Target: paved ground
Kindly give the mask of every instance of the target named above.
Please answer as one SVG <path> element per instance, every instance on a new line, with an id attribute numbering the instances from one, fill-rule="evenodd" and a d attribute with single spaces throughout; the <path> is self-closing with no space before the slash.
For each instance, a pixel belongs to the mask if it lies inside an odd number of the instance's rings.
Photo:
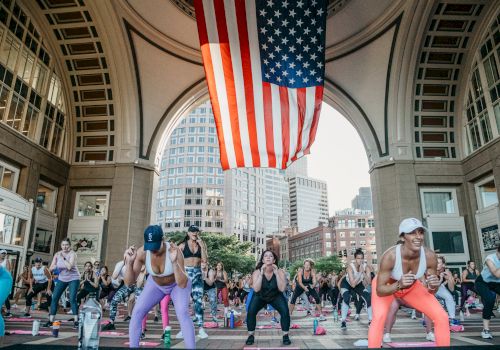
<path id="1" fill-rule="evenodd" d="M 306 316 L 304 311 L 295 311 L 291 323 L 298 325 L 300 329 L 292 329 L 290 333 L 292 344 L 288 349 L 311 349 L 354 348 L 353 343 L 359 339 L 367 338 L 367 324 L 366 315 L 362 315 L 360 321 L 349 320 L 347 332 L 340 331 L 340 322 L 334 322 L 331 312 L 327 314 L 327 321 L 319 323 L 327 329 L 327 334 L 323 336 L 312 335 L 313 318 Z M 492 332 L 495 338 L 491 340 L 483 340 L 480 336 L 482 326 L 480 313 L 473 313 L 471 317 L 464 319 L 465 332 L 452 333 L 451 346 L 500 345 L 500 319 L 492 320 Z M 197 338 L 197 348 L 202 349 L 242 349 L 247 336 L 246 327 L 242 326 L 235 329 L 219 328 L 207 330 L 210 338 L 204 339 Z M 73 345 L 77 346 L 77 331 L 71 328 L 73 322 L 63 322 L 58 339 L 48 335 L 41 335 L 34 337 L 29 334 L 13 334 L 5 336 L 3 346 L 19 344 Z M 400 311 L 392 336 L 394 342 L 425 342 L 425 333 L 420 321 L 411 319 L 406 312 Z M 123 308 L 116 324 L 118 333 L 113 335 L 102 335 L 100 345 L 104 347 L 125 347 L 128 340 L 128 322 L 123 322 Z M 275 348 L 282 347 L 280 329 L 272 328 L 268 329 L 258 329 L 256 333 L 256 343 L 251 348 Z M 153 322 L 154 315 L 150 313 L 147 325 L 146 341 L 151 343 L 149 347 L 163 347 L 160 338 L 162 332 L 161 321 L 157 323 Z M 6 319 L 6 332 L 21 331 L 31 331 L 32 320 L 22 321 L 18 319 Z M 262 312 L 258 316 L 258 326 L 272 326 L 271 318 Z M 173 335 L 177 333 L 179 326 L 173 309 L 171 308 Z M 33 317 L 44 321 L 48 318 L 45 312 L 33 311 Z M 172 348 L 184 348 L 184 342 L 173 339 Z M 23 310 L 13 309 L 14 317 L 22 316 Z M 59 314 L 58 319 L 70 319 L 67 314 Z M 104 321 L 108 316 L 107 310 L 104 315 Z M 41 328 L 41 330 L 50 331 L 50 329 Z"/>

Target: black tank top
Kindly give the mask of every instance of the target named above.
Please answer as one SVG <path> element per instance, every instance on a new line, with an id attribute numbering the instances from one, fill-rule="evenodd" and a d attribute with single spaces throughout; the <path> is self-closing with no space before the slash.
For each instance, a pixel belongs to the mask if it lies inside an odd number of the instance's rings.
<path id="1" fill-rule="evenodd" d="M 306 280 L 305 276 L 305 272 L 303 270 L 302 275 L 302 284 L 305 285 L 312 285 L 313 280 L 311 271 L 309 272 L 309 276 Z"/>
<path id="2" fill-rule="evenodd" d="M 201 259 L 201 249 L 200 245 L 196 242 L 196 243 L 198 247 L 197 252 L 193 254 L 189 247 L 188 241 L 185 241 L 185 243 L 183 251 L 184 258 L 196 257 Z"/>
<path id="3" fill-rule="evenodd" d="M 259 292 L 255 293 L 261 297 L 265 302 L 269 303 L 272 301 L 281 293 L 278 288 L 276 276 L 273 272 L 273 274 L 270 280 L 267 280 L 266 276 L 264 274 L 262 277 L 262 282 L 261 289 Z"/>
<path id="4" fill-rule="evenodd" d="M 222 289 L 226 287 L 227 287 L 225 282 L 217 279 L 218 277 L 223 278 L 224 278 L 224 276 L 222 272 L 222 276 L 218 276 L 217 272 L 216 271 L 215 282 L 216 283 L 214 283 L 217 288 Z"/>
<path id="5" fill-rule="evenodd" d="M 467 267 L 467 274 L 466 279 L 470 280 L 474 280 L 478 277 L 477 276 L 475 269 L 474 269 L 472 273 Z M 469 283 L 471 283 L 470 281 Z"/>
<path id="6" fill-rule="evenodd" d="M 203 280 L 204 284 L 203 288 L 205 292 L 206 291 L 207 291 L 216 287 L 215 283 L 211 284 L 213 285 L 208 285 L 205 280 Z M 207 278 L 210 271 L 209 269 L 206 273 L 205 275 L 205 272 L 203 277 L 204 279 Z"/>

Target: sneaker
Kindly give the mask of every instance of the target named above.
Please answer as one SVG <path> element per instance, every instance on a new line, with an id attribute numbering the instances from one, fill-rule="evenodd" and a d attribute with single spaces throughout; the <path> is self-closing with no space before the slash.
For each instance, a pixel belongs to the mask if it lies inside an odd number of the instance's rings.
<path id="1" fill-rule="evenodd" d="M 126 322 L 131 320 L 131 318 L 132 317 L 128 316 L 126 317 L 125 317 L 123 321 Z"/>
<path id="2" fill-rule="evenodd" d="M 65 313 L 67 314 L 72 314 L 72 310 L 70 310 Z"/>
<path id="3" fill-rule="evenodd" d="M 386 343 L 390 343 L 392 341 L 391 336 L 391 334 L 389 333 L 385 333 L 383 336 L 383 342 Z"/>
<path id="4" fill-rule="evenodd" d="M 31 318 L 31 317 L 30 313 L 26 313 L 22 316 L 25 318 Z"/>
<path id="5" fill-rule="evenodd" d="M 255 340 L 254 337 L 253 333 L 252 335 L 249 335 L 245 343 L 247 345 L 253 345 Z"/>
<path id="6" fill-rule="evenodd" d="M 144 340 L 146 337 L 145 332 L 141 332 L 140 339 L 140 340 Z"/>
<path id="7" fill-rule="evenodd" d="M 155 316 L 154 318 L 154 322 L 157 323 L 159 320 L 158 316 Z"/>
<path id="8" fill-rule="evenodd" d="M 182 332 L 181 330 L 180 332 L 176 334 L 175 339 L 184 339 Z"/>
<path id="9" fill-rule="evenodd" d="M 307 310 L 306 316 L 311 316 L 311 314 L 312 316 L 311 311 Z"/>
<path id="10" fill-rule="evenodd" d="M 435 336 L 433 332 L 432 331 L 428 333 L 427 332 L 426 339 L 428 341 L 435 342 Z"/>
<path id="11" fill-rule="evenodd" d="M 493 339 L 493 337 L 489 330 L 482 329 L 484 330 L 481 333 L 481 337 L 484 339 Z"/>
<path id="12" fill-rule="evenodd" d="M 345 331 L 347 328 L 346 321 L 342 321 L 341 324 L 341 330 Z"/>
<path id="13" fill-rule="evenodd" d="M 52 326 L 52 322 L 50 321 L 48 321 L 41 326 L 45 328 L 50 328 Z"/>
<path id="14" fill-rule="evenodd" d="M 279 322 L 276 317 L 273 316 L 271 320 L 272 323 L 278 323 Z"/>
<path id="15" fill-rule="evenodd" d="M 291 343 L 291 341 L 288 334 L 284 334 L 286 335 L 283 335 L 283 345 L 290 345 Z"/>
<path id="16" fill-rule="evenodd" d="M 450 319 L 450 325 L 460 325 L 460 321 L 456 319 Z"/>
<path id="17" fill-rule="evenodd" d="M 74 329 L 78 329 L 79 327 L 79 322 L 78 321 L 74 321 L 73 328 Z"/>
<path id="18" fill-rule="evenodd" d="M 208 335 L 203 328 L 200 328 L 198 334 L 198 336 L 202 339 L 208 338 Z"/>
<path id="19" fill-rule="evenodd" d="M 115 323 L 110 322 L 108 323 L 101 328 L 101 331 L 107 331 L 116 330 L 116 328 L 114 324 Z"/>
<path id="20" fill-rule="evenodd" d="M 359 314 L 355 314 L 354 319 L 354 320 L 359 321 L 360 317 L 359 318 Z"/>
<path id="21" fill-rule="evenodd" d="M 13 314 L 11 312 L 7 312 L 7 314 L 6 312 L 4 316 L 5 318 L 9 318 L 13 317 Z"/>
<path id="22" fill-rule="evenodd" d="M 414 308 L 411 313 L 411 319 L 416 319 L 417 317 L 416 316 L 416 312 Z"/>
<path id="23" fill-rule="evenodd" d="M 322 313 L 319 318 L 319 321 L 326 321 L 326 318 Z"/>

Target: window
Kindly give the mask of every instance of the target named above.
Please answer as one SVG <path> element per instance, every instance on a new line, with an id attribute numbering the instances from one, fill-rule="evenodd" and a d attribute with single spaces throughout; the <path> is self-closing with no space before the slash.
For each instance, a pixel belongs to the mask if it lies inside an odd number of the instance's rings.
<path id="1" fill-rule="evenodd" d="M 51 212 L 55 212 L 56 201 L 57 197 L 57 189 L 53 186 L 52 186 L 47 183 L 40 181 L 38 188 L 36 200 L 36 206 Z"/>
<path id="2" fill-rule="evenodd" d="M 434 250 L 442 254 L 464 253 L 464 247 L 462 235 L 462 232 L 458 231 L 446 232 L 436 232 L 432 232 L 432 237 L 434 246 Z"/>
<path id="3" fill-rule="evenodd" d="M 75 212 L 75 217 L 103 217 L 107 218 L 107 209 L 109 201 L 109 192 L 94 193 L 90 192 L 80 192 L 82 193 L 77 193 L 77 197 L 76 201 L 77 205 Z"/>
<path id="4" fill-rule="evenodd" d="M 4 188 L 11 191 L 16 192 L 17 190 L 17 185 L 19 173 L 19 169 L 11 165 L 0 160 L 0 187 Z"/>
<path id="5" fill-rule="evenodd" d="M 478 206 L 481 209 L 488 207 L 492 205 L 498 204 L 498 199 L 497 192 L 495 184 L 493 177 L 489 177 L 489 178 L 482 181 L 475 185 L 476 191 Z"/>
<path id="6" fill-rule="evenodd" d="M 24 234 L 26 230 L 26 220 L 21 219 L 7 214 L 0 213 L 0 244 L 17 245 L 22 245 L 24 242 Z"/>
<path id="7" fill-rule="evenodd" d="M 34 251 L 40 253 L 51 253 L 51 249 L 53 233 L 52 231 L 45 230 L 37 227 L 34 240 Z"/>
<path id="8" fill-rule="evenodd" d="M 420 190 L 423 212 L 423 217 L 432 216 L 447 216 L 451 215 L 454 216 L 458 215 L 457 207 L 456 190 L 448 188 L 425 188 L 425 187 Z"/>

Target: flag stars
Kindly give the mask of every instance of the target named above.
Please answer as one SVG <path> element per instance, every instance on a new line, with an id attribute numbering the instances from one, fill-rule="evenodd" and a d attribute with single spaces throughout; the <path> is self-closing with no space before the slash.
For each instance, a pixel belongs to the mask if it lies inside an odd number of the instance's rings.
<path id="1" fill-rule="evenodd" d="M 309 62 L 305 62 L 303 65 L 304 68 L 308 68 L 310 66 Z"/>
<path id="2" fill-rule="evenodd" d="M 267 2 L 267 6 L 270 7 L 272 7 L 274 4 L 272 0 L 268 0 Z"/>
<path id="3" fill-rule="evenodd" d="M 306 52 L 308 52 L 310 49 L 311 48 L 307 45 L 303 47 L 303 50 Z"/>
<path id="4" fill-rule="evenodd" d="M 264 35 L 267 33 L 267 29 L 264 27 L 260 28 L 260 30 L 261 34 L 265 34 Z"/>
<path id="5" fill-rule="evenodd" d="M 274 22 L 272 19 L 273 18 L 269 18 L 268 20 L 267 18 L 267 24 L 271 26 L 273 26 Z"/>
<path id="6" fill-rule="evenodd" d="M 269 63 L 268 59 L 264 59 L 263 61 L 265 65 L 268 65 Z"/>
<path id="7" fill-rule="evenodd" d="M 304 12 L 305 17 L 306 16 L 309 16 L 311 13 L 310 9 L 306 9 Z"/>
<path id="8" fill-rule="evenodd" d="M 266 43 L 265 43 L 263 45 L 262 43 L 262 48 L 265 52 L 268 48 L 268 47 Z"/>
<path id="9" fill-rule="evenodd" d="M 279 53 L 282 49 L 278 46 L 276 46 L 275 49 L 275 51 Z"/>
<path id="10" fill-rule="evenodd" d="M 299 45 L 301 45 L 303 41 L 302 37 L 298 37 L 300 38 L 296 38 L 298 39 L 296 40 Z"/>
<path id="11" fill-rule="evenodd" d="M 314 45 L 317 41 L 317 38 L 316 37 L 312 37 L 311 40 L 311 41 Z"/>
<path id="12" fill-rule="evenodd" d="M 315 0 L 313 0 L 311 3 L 312 6 L 316 6 L 317 5 L 317 1 Z"/>
<path id="13" fill-rule="evenodd" d="M 317 27 L 317 32 L 320 36 L 321 34 L 324 30 L 320 27 L 318 29 Z"/>
<path id="14" fill-rule="evenodd" d="M 322 16 L 324 12 L 325 11 L 321 8 L 317 11 L 317 15 L 320 16 Z"/>
<path id="15" fill-rule="evenodd" d="M 317 63 L 317 66 L 320 70 L 323 66 L 323 63 L 321 61 Z"/>
<path id="16" fill-rule="evenodd" d="M 289 73 L 287 71 L 283 71 L 282 74 L 284 77 L 287 77 Z"/>
<path id="17" fill-rule="evenodd" d="M 304 30 L 304 34 L 308 35 L 311 31 L 307 26 Z"/>
<path id="18" fill-rule="evenodd" d="M 277 9 L 274 13 L 274 16 L 278 18 L 281 16 L 281 12 L 278 10 Z"/>
<path id="19" fill-rule="evenodd" d="M 317 82 L 321 82 L 322 80 L 322 78 L 321 77 L 317 77 L 316 80 Z"/>
<path id="20" fill-rule="evenodd" d="M 309 80 L 310 79 L 306 77 L 304 78 L 303 79 L 303 83 L 307 83 Z"/>
<path id="21" fill-rule="evenodd" d="M 297 7 L 302 8 L 304 5 L 303 1 L 301 0 L 299 0 L 297 3 Z"/>
<path id="22" fill-rule="evenodd" d="M 281 68 L 281 64 L 282 63 L 278 62 L 277 61 L 276 66 L 279 70 Z"/>
<path id="23" fill-rule="evenodd" d="M 286 20 L 283 20 L 281 25 L 284 27 L 285 27 L 289 24 L 288 20 L 284 19 Z"/>
<path id="24" fill-rule="evenodd" d="M 297 21 L 297 26 L 301 27 L 304 22 L 300 19 Z"/>
<path id="25" fill-rule="evenodd" d="M 312 61 L 315 61 L 317 57 L 317 56 L 314 52 L 310 57 Z"/>
<path id="26" fill-rule="evenodd" d="M 274 34 L 278 36 L 282 33 L 281 32 L 279 28 L 278 28 L 274 30 Z"/>
<path id="27" fill-rule="evenodd" d="M 267 14 L 268 13 L 264 10 L 266 9 L 261 9 L 259 12 L 260 16 L 265 17 Z"/>
<path id="28" fill-rule="evenodd" d="M 292 86 L 295 82 L 295 79 L 291 78 L 290 80 L 289 78 L 289 82 Z"/>
<path id="29" fill-rule="evenodd" d="M 322 45 L 319 45 L 317 48 L 318 51 L 321 52 L 322 52 L 323 48 Z"/>
<path id="30" fill-rule="evenodd" d="M 289 49 L 290 52 L 293 53 L 297 50 L 296 49 L 294 46 L 291 46 Z"/>
<path id="31" fill-rule="evenodd" d="M 268 42 L 273 43 L 274 41 L 273 37 L 271 36 L 268 37 Z"/>
<path id="32" fill-rule="evenodd" d="M 269 73 L 265 73 L 265 75 L 266 79 L 270 79 L 270 74 Z"/>
<path id="33" fill-rule="evenodd" d="M 284 1 L 283 3 L 282 1 L 282 7 L 287 8 L 289 4 L 288 1 Z"/>
<path id="34" fill-rule="evenodd" d="M 280 82 L 282 81 L 281 77 L 278 76 L 276 79 L 279 83 Z"/>
<path id="35" fill-rule="evenodd" d="M 310 76 L 311 75 L 313 76 L 317 74 L 316 73 L 314 70 L 311 70 L 310 72 Z"/>
<path id="36" fill-rule="evenodd" d="M 301 54 L 298 54 L 297 56 L 297 60 L 301 61 L 303 57 Z"/>
<path id="37" fill-rule="evenodd" d="M 302 71 L 300 70 L 299 69 L 296 73 L 296 75 L 300 77 L 302 75 Z"/>
<path id="38" fill-rule="evenodd" d="M 285 61 L 287 61 L 289 57 L 285 54 L 285 55 L 282 56 L 282 60 Z"/>
<path id="39" fill-rule="evenodd" d="M 292 18 L 295 17 L 296 13 L 294 9 L 293 9 L 291 10 L 290 10 L 289 14 Z"/>
<path id="40" fill-rule="evenodd" d="M 285 37 L 283 38 L 282 39 L 282 44 L 285 45 L 287 44 L 289 40 Z"/>
<path id="41" fill-rule="evenodd" d="M 292 62 L 289 64 L 289 68 L 292 69 L 294 69 L 296 65 L 294 64 L 296 63 Z"/>

